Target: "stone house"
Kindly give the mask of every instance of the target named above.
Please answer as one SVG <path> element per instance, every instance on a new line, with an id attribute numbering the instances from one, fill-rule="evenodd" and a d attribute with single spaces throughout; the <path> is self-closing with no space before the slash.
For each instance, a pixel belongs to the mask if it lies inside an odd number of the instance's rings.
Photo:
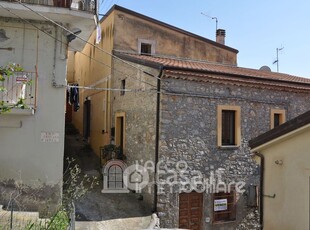
<path id="1" fill-rule="evenodd" d="M 81 52 L 70 52 L 69 59 L 73 69 L 67 69 L 72 76 L 69 83 L 85 86 L 90 88 L 80 90 L 81 107 L 79 111 L 73 112 L 71 118 L 72 122 L 84 137 L 90 144 L 98 156 L 100 155 L 100 147 L 110 143 L 112 115 L 111 109 L 112 105 L 112 95 L 111 91 L 105 90 L 92 90 L 92 88 L 102 89 L 113 88 L 111 79 L 114 74 L 113 59 L 111 54 L 114 50 L 127 51 L 138 53 L 143 53 L 148 52 L 162 55 L 206 60 L 213 62 L 236 65 L 237 61 L 237 50 L 220 43 L 204 38 L 146 16 L 142 15 L 119 6 L 115 5 L 110 10 L 100 22 L 102 34 L 101 35 L 101 41 L 96 48 L 87 43 Z M 96 46 L 96 31 L 95 30 L 88 41 Z"/>
<path id="2" fill-rule="evenodd" d="M 261 167 L 261 179 L 263 186 L 261 186 L 263 196 L 261 199 L 262 224 L 266 230 L 277 229 L 310 229 L 309 220 L 310 170 L 309 140 L 310 132 L 310 113 L 309 111 L 251 140 L 249 143 L 252 152 L 256 154 L 258 162 Z"/>
<path id="3" fill-rule="evenodd" d="M 69 29 L 78 28 L 82 31 L 80 35 L 87 40 L 95 25 L 93 19 L 94 11 L 74 10 L 56 5 L 49 1 L 41 4 L 33 4 L 33 1 L 21 1 L 17 2 L 7 1 L 0 1 L 0 66 L 5 66 L 10 63 L 15 63 L 23 66 L 24 72 L 17 72 L 11 77 L 0 83 L 8 90 L 0 93 L 0 100 L 8 104 L 14 104 L 22 97 L 27 107 L 23 109 L 14 109 L 8 113 L 0 114 L 0 204 L 6 205 L 14 198 L 20 209 L 34 210 L 47 208 L 47 200 L 53 205 L 59 204 L 62 193 L 63 165 L 64 157 L 64 135 L 65 113 L 66 73 L 68 45 L 73 49 L 81 50 L 83 43 L 77 39 L 70 42 L 67 39 L 67 33 L 53 23 L 37 14 L 42 14 L 50 19 L 60 23 Z"/>
<path id="4" fill-rule="evenodd" d="M 101 147 L 108 144 L 113 140 L 123 151 L 128 166 L 138 164 L 148 168 L 148 185 L 142 188 L 143 199 L 158 213 L 161 219 L 161 227 L 173 228 L 177 227 L 195 229 L 254 229 L 259 228 L 255 188 L 259 183 L 259 167 L 252 158 L 248 145 L 248 140 L 308 110 L 310 105 L 309 96 L 310 80 L 285 74 L 237 67 L 237 50 L 225 45 L 225 31 L 221 30 L 217 31 L 217 43 L 199 36 L 118 6 L 114 6 L 101 21 L 102 39 L 97 49 L 87 44 L 81 52 L 72 54 L 74 70 L 73 82 L 86 88 L 80 90 L 81 110 L 72 114 L 72 121 L 99 156 Z M 187 179 L 206 179 L 195 188 Z M 222 185 L 223 187 L 230 184 L 231 189 L 220 191 L 212 186 Z M 95 44 L 95 31 L 88 41 Z M 160 167 L 154 167 L 159 162 Z M 159 183 L 153 183 L 158 178 Z"/>
<path id="5" fill-rule="evenodd" d="M 145 55 L 122 52 L 113 52 L 117 57 L 134 65 L 129 68 L 127 63 L 114 59 L 115 72 L 112 79 L 114 88 L 123 88 L 129 91 L 113 92 L 113 111 L 116 143 L 123 143 L 128 165 L 137 163 L 144 166 L 145 161 L 160 162 L 160 166 L 155 173 L 160 174 L 159 181 L 165 183 L 144 187 L 143 194 L 145 200 L 153 204 L 160 216 L 163 227 L 177 227 L 195 229 L 259 229 L 256 197 L 251 195 L 251 191 L 256 191 L 259 184 L 259 168 L 252 158 L 248 145 L 248 140 L 277 126 L 284 122 L 295 117 L 308 110 L 310 105 L 309 97 L 310 80 L 285 74 L 237 67 L 233 65 L 229 65 L 154 55 Z M 179 186 L 185 182 L 181 177 L 180 161 L 182 162 L 183 174 L 188 178 L 193 178 L 200 172 L 203 178 L 208 178 L 212 188 L 213 182 L 231 183 L 235 186 L 229 191 L 223 192 L 206 188 L 200 193 L 195 192 L 196 187 Z M 178 175 L 176 184 L 168 185 L 174 170 Z M 135 82 L 121 73 L 126 71 L 127 75 L 140 80 Z M 155 176 L 150 169 L 150 183 Z M 221 179 L 214 182 L 213 178 L 218 179 L 220 175 Z M 242 190 L 236 189 L 242 184 Z M 149 74 L 141 74 L 141 70 Z"/>

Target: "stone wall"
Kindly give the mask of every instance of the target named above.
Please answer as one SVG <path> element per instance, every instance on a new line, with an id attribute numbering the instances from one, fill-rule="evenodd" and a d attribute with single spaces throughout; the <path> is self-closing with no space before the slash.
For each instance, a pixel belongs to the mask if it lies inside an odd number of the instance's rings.
<path id="1" fill-rule="evenodd" d="M 157 80 L 118 60 L 113 59 L 114 68 L 118 70 L 113 73 L 113 88 L 121 89 L 121 80 L 125 80 L 125 86 L 126 90 L 134 90 L 131 92 L 127 92 L 123 95 L 121 95 L 120 91 L 114 91 L 112 99 L 113 106 L 112 121 L 112 127 L 115 127 L 115 117 L 116 113 L 125 113 L 125 147 L 124 152 L 126 159 L 127 167 L 136 163 L 144 165 L 146 161 L 155 161 L 155 152 L 156 102 L 157 95 L 156 90 Z M 153 186 L 151 185 L 143 190 L 143 199 L 152 207 L 154 199 L 153 192 Z M 158 75 L 159 71 L 136 65 L 140 68 L 156 76 Z M 150 179 L 151 181 L 155 174 L 150 173 Z"/>
<path id="2" fill-rule="evenodd" d="M 247 141 L 269 130 L 271 109 L 285 109 L 287 120 L 291 119 L 310 109 L 309 94 L 257 88 L 244 87 L 218 83 L 207 83 L 170 79 L 165 79 L 165 86 L 172 91 L 188 94 L 192 93 L 201 96 L 193 96 L 163 95 L 161 102 L 160 161 L 171 162 L 169 167 L 176 168 L 175 163 L 183 159 L 187 164 L 189 177 L 196 170 L 200 171 L 207 178 L 220 170 L 224 182 L 240 181 L 245 182 L 245 189 L 251 184 L 259 185 L 259 168 L 252 158 L 248 147 Z M 228 223 L 213 225 L 213 202 L 211 193 L 204 193 L 204 212 L 203 217 L 204 229 L 254 229 L 259 228 L 257 210 L 246 206 L 247 192 L 237 194 L 237 206 L 236 221 Z M 217 146 L 217 105 L 236 105 L 241 107 L 241 133 L 242 143 L 240 147 L 222 149 Z M 162 227 L 178 227 L 179 218 L 178 197 L 178 189 L 173 189 L 172 194 L 166 186 L 163 193 L 158 193 L 159 209 Z"/>
<path id="3" fill-rule="evenodd" d="M 59 192 L 61 190 L 61 186 L 58 184 L 53 186 L 44 184 L 43 185 L 38 183 L 37 187 L 31 186 L 24 184 L 20 181 L 9 180 L 0 181 L 0 202 L 6 210 L 10 210 L 19 211 L 35 211 L 39 212 L 41 217 L 49 217 L 55 214 L 55 213 L 61 206 L 61 196 Z"/>

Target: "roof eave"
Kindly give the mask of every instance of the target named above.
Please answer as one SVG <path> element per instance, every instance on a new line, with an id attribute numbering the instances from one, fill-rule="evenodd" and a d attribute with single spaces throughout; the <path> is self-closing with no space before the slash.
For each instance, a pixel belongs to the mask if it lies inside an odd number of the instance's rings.
<path id="1" fill-rule="evenodd" d="M 126 61 L 132 62 L 138 64 L 147 66 L 153 68 L 159 69 L 163 69 L 164 67 L 164 65 L 153 62 L 152 61 L 142 60 L 138 58 L 133 57 L 117 51 L 113 50 L 113 55 Z"/>
<path id="2" fill-rule="evenodd" d="M 239 52 L 238 50 L 233 48 L 219 43 L 203 37 L 198 35 L 179 28 L 163 22 L 147 16 L 128 9 L 120 6 L 118 5 L 114 5 L 100 21 L 101 22 L 103 21 L 105 17 L 106 17 L 114 10 L 118 10 L 123 12 L 137 17 L 150 22 L 163 26 L 167 28 L 184 34 L 195 38 L 208 43 L 212 45 L 216 46 L 220 48 L 228 50 L 236 54 L 240 53 Z"/>
<path id="3" fill-rule="evenodd" d="M 253 148 L 252 147 L 250 151 L 253 153 L 258 152 L 264 153 L 263 152 L 263 150 L 268 148 L 271 146 L 282 142 L 299 134 L 305 131 L 310 129 L 310 124 L 307 125 L 303 126 L 297 129 L 285 134 L 281 136 L 271 140 L 265 143 Z"/>
<path id="4" fill-rule="evenodd" d="M 305 85 L 309 86 L 309 91 L 310 89 L 310 84 L 299 82 L 294 82 L 282 80 L 274 79 L 263 79 L 259 77 L 245 75 L 230 73 L 221 72 L 205 70 L 193 69 L 188 68 L 184 67 L 177 67 L 169 65 L 161 64 L 154 62 L 155 61 L 143 60 L 138 57 L 134 57 L 118 51 L 113 50 L 113 54 L 122 59 L 138 64 L 147 66 L 152 68 L 169 70 L 173 71 L 174 70 L 179 71 L 199 73 L 208 74 L 220 75 L 224 75 L 234 77 L 240 77 L 248 79 L 254 79 L 261 82 L 278 83 L 285 83 L 293 86 L 294 85 L 300 85 L 305 86 Z"/>
<path id="5" fill-rule="evenodd" d="M 305 85 L 309 86 L 309 91 L 310 89 L 310 84 L 305 83 L 301 82 L 295 82 L 282 80 L 274 79 L 265 79 L 258 77 L 246 75 L 230 73 L 221 72 L 205 70 L 198 70 L 200 69 L 194 70 L 189 68 L 179 67 L 175 67 L 167 65 L 166 64 L 165 68 L 171 70 L 187 71 L 201 73 L 219 75 L 224 75 L 234 77 L 241 77 L 249 79 L 254 79 L 260 81 L 278 83 L 285 83 L 293 85 Z"/>
<path id="6" fill-rule="evenodd" d="M 263 134 L 262 134 L 255 138 L 249 141 L 249 145 L 253 151 L 260 149 L 268 143 L 269 143 L 284 137 L 285 136 L 298 130 L 298 131 L 302 129 L 307 126 L 308 127 L 310 123 L 310 111 L 307 112 L 269 131 Z"/>

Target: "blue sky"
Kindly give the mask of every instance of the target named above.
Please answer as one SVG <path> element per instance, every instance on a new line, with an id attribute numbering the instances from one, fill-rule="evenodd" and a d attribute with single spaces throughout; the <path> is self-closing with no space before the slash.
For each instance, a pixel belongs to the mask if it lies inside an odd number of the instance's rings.
<path id="1" fill-rule="evenodd" d="M 285 47 L 279 54 L 279 72 L 310 78 L 310 0 L 302 0 L 293 1 L 285 0 L 194 0 L 190 1 L 179 0 L 100 0 L 100 13 L 104 14 L 114 3 L 124 7 L 180 28 L 207 38 L 215 40 L 215 21 L 201 14 L 202 12 L 210 16 L 216 16 L 219 21 L 218 27 L 226 30 L 226 45 L 239 50 L 238 61 L 238 66 L 258 69 L 264 65 L 268 65 L 273 71 L 277 72 L 277 66 L 272 64 L 276 59 L 276 48 Z"/>

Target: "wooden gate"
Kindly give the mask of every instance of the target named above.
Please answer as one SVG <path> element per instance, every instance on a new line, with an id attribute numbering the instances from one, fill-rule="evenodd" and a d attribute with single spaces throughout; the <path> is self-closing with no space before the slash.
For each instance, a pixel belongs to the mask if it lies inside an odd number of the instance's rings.
<path id="1" fill-rule="evenodd" d="M 179 196 L 179 227 L 182 228 L 194 230 L 201 230 L 202 228 L 202 222 L 203 200 L 203 193 L 192 192 L 190 193 L 181 193 Z"/>

